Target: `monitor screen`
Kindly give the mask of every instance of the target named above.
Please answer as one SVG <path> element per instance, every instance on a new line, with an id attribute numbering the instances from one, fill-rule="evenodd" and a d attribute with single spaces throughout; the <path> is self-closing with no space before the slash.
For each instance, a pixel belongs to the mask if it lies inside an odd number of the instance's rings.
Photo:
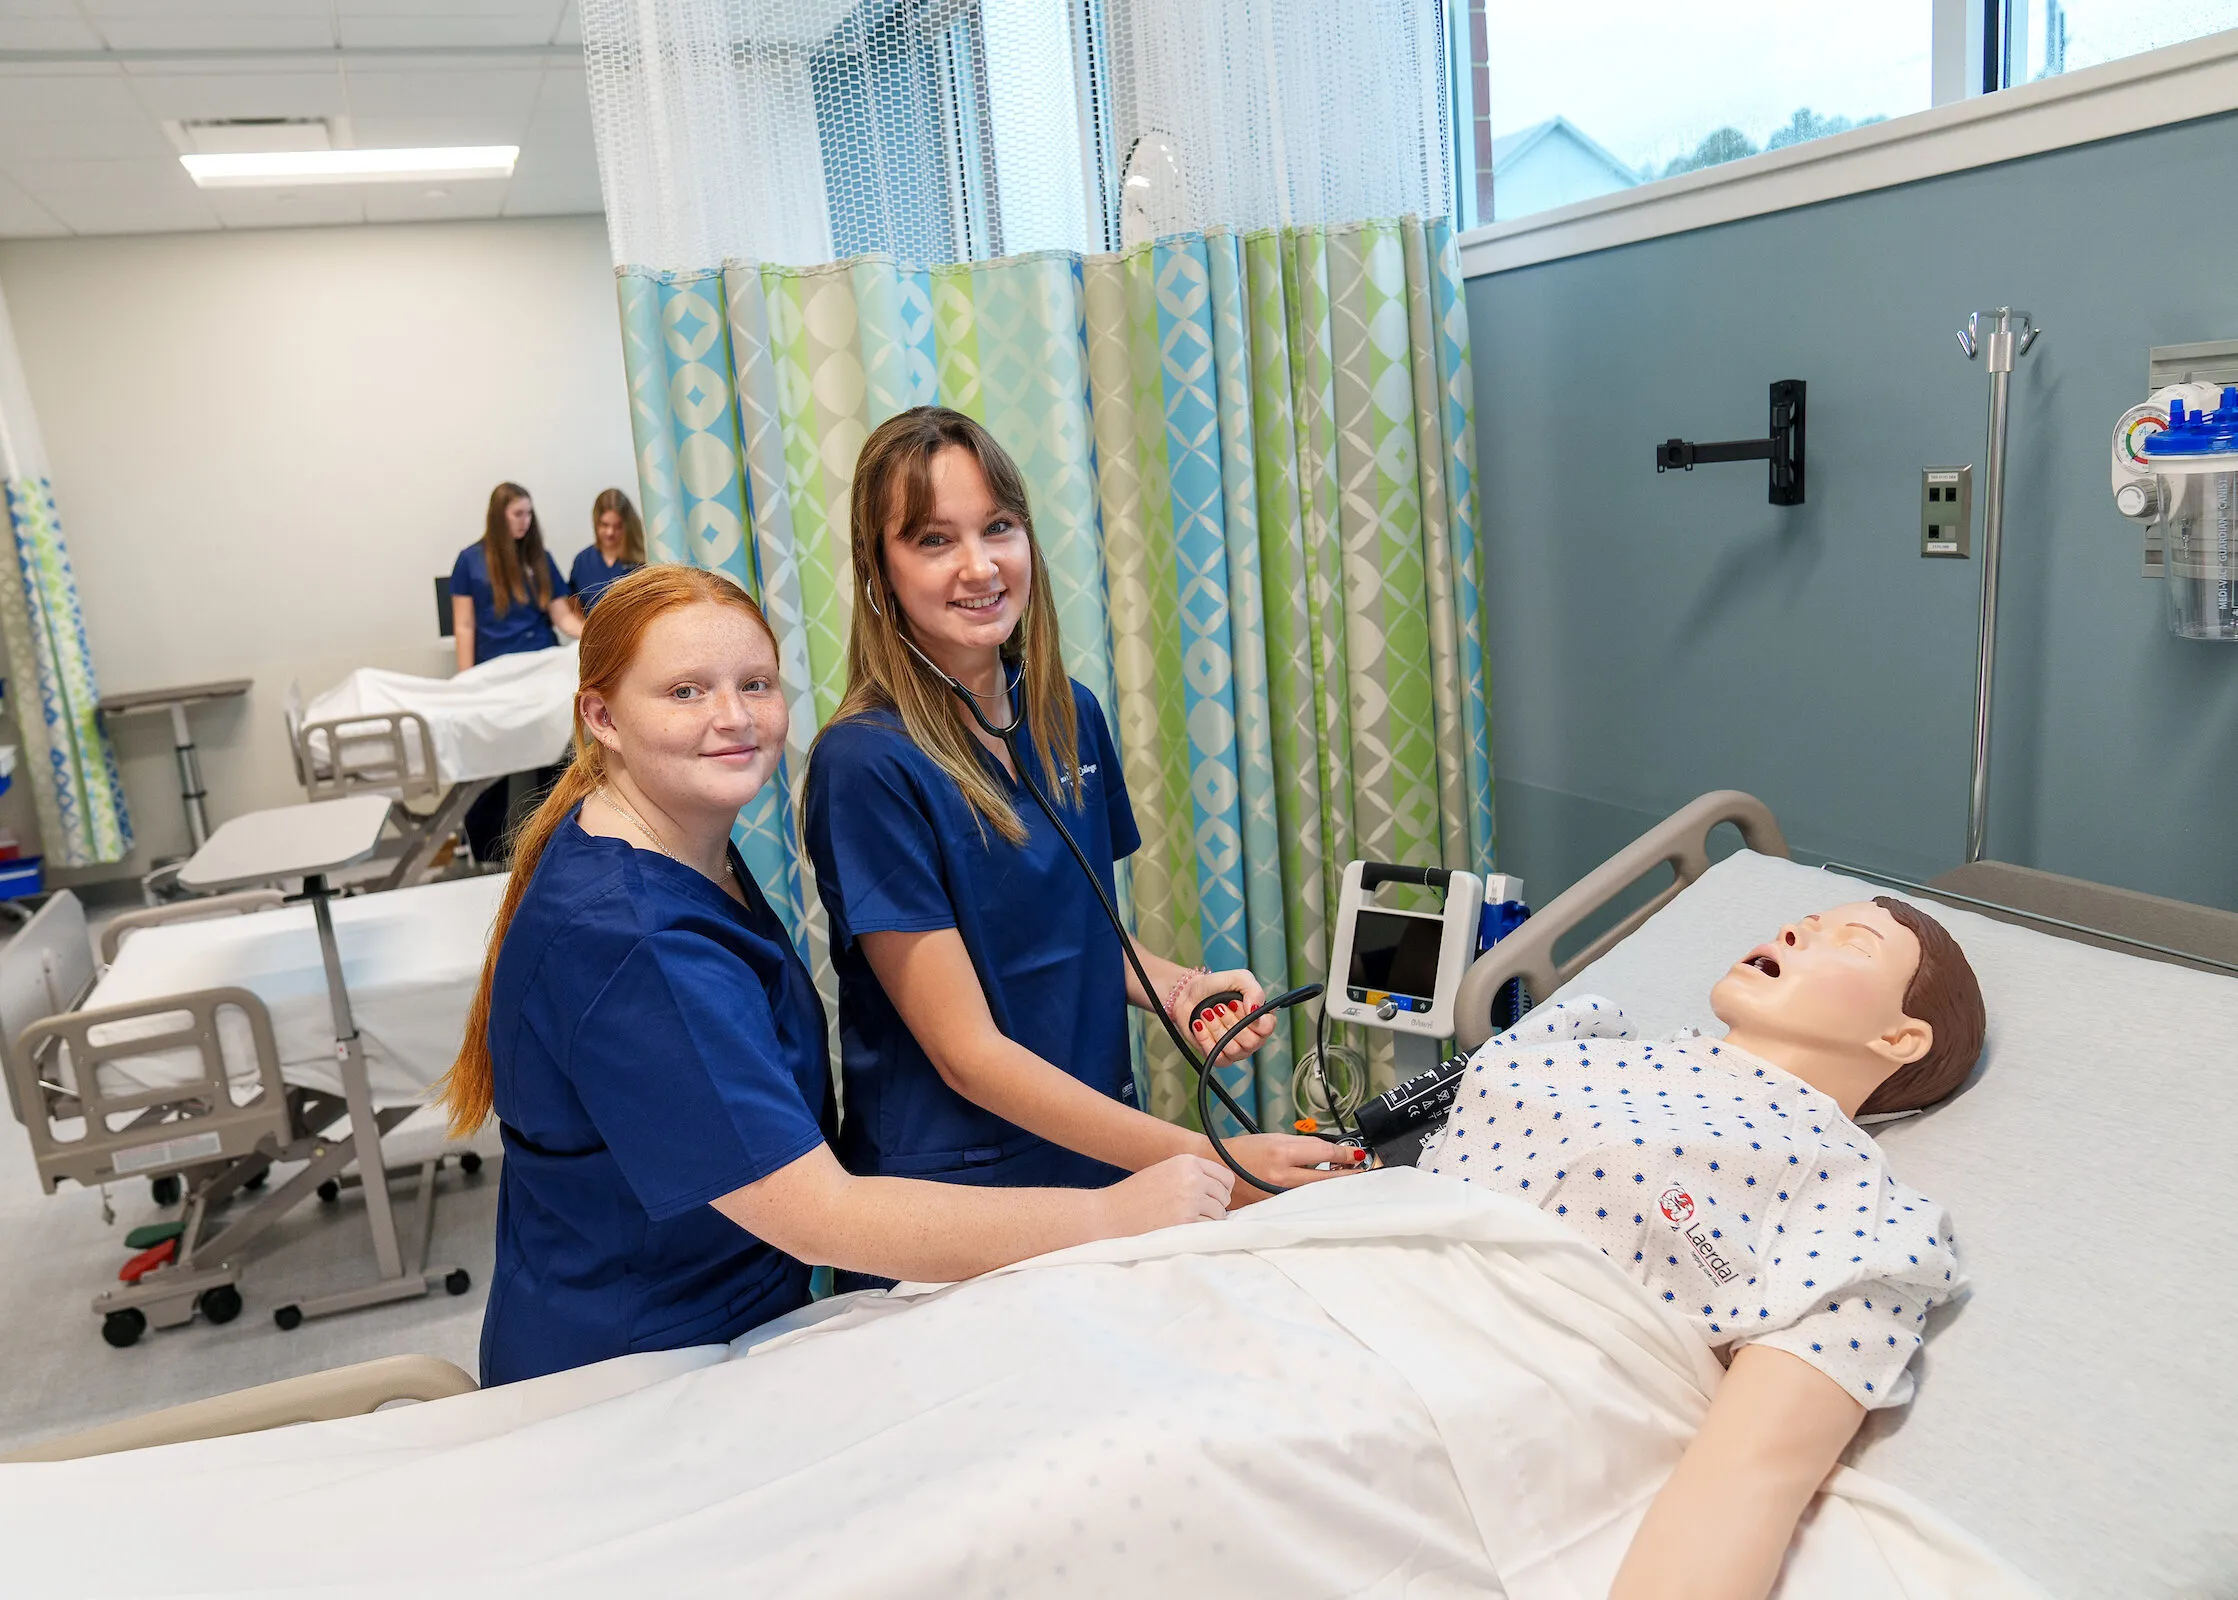
<path id="1" fill-rule="evenodd" d="M 1363 909 L 1356 915 L 1347 986 L 1431 1001 L 1434 995 L 1444 924 L 1441 918 Z"/>

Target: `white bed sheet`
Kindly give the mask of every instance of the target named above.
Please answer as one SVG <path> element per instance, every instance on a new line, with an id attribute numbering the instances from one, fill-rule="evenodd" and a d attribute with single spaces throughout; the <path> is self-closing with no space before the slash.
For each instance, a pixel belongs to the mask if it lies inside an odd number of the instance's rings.
<path id="1" fill-rule="evenodd" d="M 441 779 L 449 784 L 550 766 L 566 752 L 572 735 L 574 698 L 578 685 L 578 646 L 571 641 L 553 649 L 500 656 L 445 678 L 424 677 L 380 668 L 361 668 L 311 701 L 303 713 L 307 723 L 373 713 L 414 711 L 427 722 Z M 416 741 L 407 742 L 407 764 L 416 776 L 423 765 Z M 311 740 L 314 759 L 325 760 L 322 736 Z M 343 729 L 344 750 L 351 746 L 350 730 Z"/>
<path id="2" fill-rule="evenodd" d="M 1320 1186 L 1221 1221 L 1071 1250 L 951 1288 L 854 1298 L 819 1323 L 703 1366 L 695 1352 L 629 1357 L 537 1382 L 359 1419 L 77 1462 L 0 1468 L 0 1537 L 17 1587 L 43 1595 L 736 1595 L 871 1597 L 1405 1596 L 1410 1600 L 1584 1600 L 1604 1593 L 1639 1516 L 1691 1436 L 1722 1373 L 1692 1330 L 1557 1221 L 1520 1202 L 1403 1169 Z M 1894 1490 L 1838 1473 L 1792 1548 L 1777 1600 L 2040 1600 L 2040 1594 L 1966 1535 Z M 289 1556 L 274 1530 L 315 1528 L 314 1560 Z"/>
<path id="3" fill-rule="evenodd" d="M 1950 1208 L 1972 1294 L 1933 1316 L 1911 1407 L 1872 1414 L 1852 1460 L 1951 1515 L 2056 1593 L 2074 1596 L 2238 1596 L 2238 1167 L 2238 981 L 2078 944 L 1924 901 L 1966 949 L 1982 983 L 1990 1024 L 1984 1065 L 1969 1088 L 1933 1111 L 1872 1129 L 1900 1178 Z M 1733 960 L 1788 919 L 1889 890 L 1746 851 L 1721 863 L 1560 992 L 1609 995 L 1648 1038 L 1688 1025 L 1722 1033 L 1706 1006 L 1709 987 Z"/>
<path id="4" fill-rule="evenodd" d="M 455 1059 L 505 881 L 504 875 L 485 875 L 335 900 L 333 914 L 346 987 L 365 1049 L 369 1082 L 377 1106 L 416 1103 Z M 284 1078 L 305 1087 L 340 1093 L 332 1015 L 312 909 L 299 904 L 270 911 L 149 928 L 131 935 L 87 1001 L 87 1009 L 146 1001 L 206 988 L 236 986 L 257 994 L 270 1013 Z M 191 1080 L 200 1069 L 192 1051 L 173 1050 L 119 1058 L 104 1065 L 105 1082 L 155 1087 Z M 247 1023 L 237 1011 L 227 1010 L 219 1016 L 229 1073 L 237 1085 L 253 1088 L 255 1077 Z M 175 1013 L 95 1030 L 97 1044 L 154 1033 L 176 1025 Z"/>

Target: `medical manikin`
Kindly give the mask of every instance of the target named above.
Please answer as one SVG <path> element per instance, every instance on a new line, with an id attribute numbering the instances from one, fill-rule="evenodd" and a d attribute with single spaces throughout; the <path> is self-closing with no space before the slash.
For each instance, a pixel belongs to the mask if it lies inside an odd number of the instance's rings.
<path id="1" fill-rule="evenodd" d="M 1729 1368 L 1702 1427 L 1636 1533 L 1612 1596 L 1766 1595 L 1800 1515 L 1869 1410 L 1906 1402 L 1926 1313 L 1962 1283 L 1947 1216 L 1932 1201 L 1901 1184 L 1857 1118 L 1926 1108 L 1957 1090 L 1979 1057 L 1985 1030 L 1980 988 L 1959 946 L 1938 923 L 1908 903 L 1883 897 L 1805 917 L 1746 955 L 1713 986 L 1710 1006 L 1728 1033 L 1642 1043 L 1611 1004 L 1586 997 L 1548 1007 L 1476 1052 L 1447 1122 L 1423 1154 L 1423 1168 L 1526 1199 L 1575 1228 L 1699 1331 Z"/>

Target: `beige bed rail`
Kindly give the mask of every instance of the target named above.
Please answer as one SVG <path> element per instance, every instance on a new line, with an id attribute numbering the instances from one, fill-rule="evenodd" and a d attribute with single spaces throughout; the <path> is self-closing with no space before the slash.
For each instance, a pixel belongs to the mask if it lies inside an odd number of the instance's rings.
<path id="1" fill-rule="evenodd" d="M 219 916 L 251 914 L 285 905 L 286 896 L 276 888 L 258 888 L 221 895 L 194 898 L 119 914 L 103 926 L 99 939 L 100 958 L 104 965 L 113 964 L 127 936 L 146 928 Z"/>
<path id="2" fill-rule="evenodd" d="M 1750 794 L 1731 790 L 1707 793 L 1677 811 L 1590 872 L 1472 964 L 1463 977 L 1455 1005 L 1456 1046 L 1472 1051 L 1491 1036 L 1491 1008 L 1500 988 L 1513 978 L 1522 978 L 1534 1002 L 1545 999 L 1570 978 L 1633 932 L 1709 868 L 1708 835 L 1719 824 L 1734 823 L 1747 847 L 1761 854 L 1787 857 L 1787 844 L 1769 808 Z M 1663 864 L 1673 868 L 1673 882 L 1567 960 L 1556 961 L 1556 943 L 1644 876 Z"/>
<path id="3" fill-rule="evenodd" d="M 475 1381 L 455 1364 L 433 1356 L 397 1356 L 279 1381 L 158 1411 L 32 1446 L 0 1457 L 0 1463 L 53 1462 L 361 1415 L 394 1401 L 442 1399 L 477 1389 Z"/>

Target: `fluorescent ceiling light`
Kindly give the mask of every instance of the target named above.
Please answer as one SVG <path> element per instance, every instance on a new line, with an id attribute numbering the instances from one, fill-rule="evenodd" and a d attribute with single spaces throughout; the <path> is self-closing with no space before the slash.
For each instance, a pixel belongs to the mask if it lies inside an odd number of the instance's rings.
<path id="1" fill-rule="evenodd" d="M 181 155 L 181 162 L 199 187 L 294 186 L 316 184 L 391 182 L 506 177 L 513 173 L 519 146 L 498 146 L 403 149 L 359 149 Z"/>

